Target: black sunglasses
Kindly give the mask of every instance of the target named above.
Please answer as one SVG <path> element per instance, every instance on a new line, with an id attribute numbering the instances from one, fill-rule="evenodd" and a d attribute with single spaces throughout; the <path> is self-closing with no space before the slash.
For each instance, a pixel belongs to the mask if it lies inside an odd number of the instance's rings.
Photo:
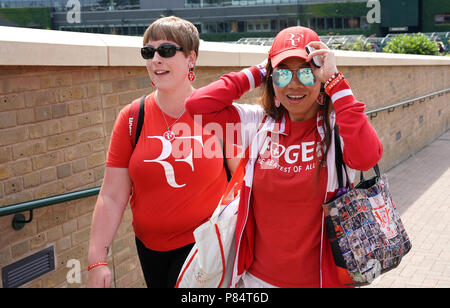
<path id="1" fill-rule="evenodd" d="M 175 45 L 167 43 L 165 43 L 156 48 L 152 46 L 145 46 L 141 48 L 141 54 L 144 59 L 152 59 L 154 56 L 156 51 L 162 57 L 166 58 L 173 57 L 176 53 L 176 51 L 181 51 L 184 49 L 181 47 L 179 47 Z"/>

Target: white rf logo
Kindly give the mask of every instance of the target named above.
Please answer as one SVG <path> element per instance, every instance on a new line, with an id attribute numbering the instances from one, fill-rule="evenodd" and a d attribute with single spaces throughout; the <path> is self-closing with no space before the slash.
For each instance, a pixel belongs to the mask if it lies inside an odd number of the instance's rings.
<path id="1" fill-rule="evenodd" d="M 303 38 L 304 37 L 303 34 L 296 34 L 290 33 L 291 37 L 286 40 L 288 40 L 290 41 L 292 46 L 297 47 L 301 42 L 301 41 Z"/>
<path id="2" fill-rule="evenodd" d="M 186 184 L 179 185 L 181 184 L 176 183 L 175 179 L 175 175 L 174 168 L 169 162 L 165 161 L 172 153 L 172 143 L 163 136 L 148 136 L 148 138 L 153 139 L 157 139 L 161 141 L 163 147 L 160 155 L 156 159 L 150 160 L 144 160 L 144 162 L 152 162 L 159 163 L 164 169 L 166 177 L 167 182 L 171 187 L 178 188 L 184 187 Z M 184 162 L 190 165 L 193 172 L 194 168 L 192 156 L 192 149 L 190 149 L 190 153 L 187 157 L 180 159 L 175 159 L 176 162 L 181 161 L 179 162 Z M 188 136 L 184 137 L 174 137 L 174 139 L 192 139 L 197 141 L 203 146 L 203 141 L 201 136 Z"/>

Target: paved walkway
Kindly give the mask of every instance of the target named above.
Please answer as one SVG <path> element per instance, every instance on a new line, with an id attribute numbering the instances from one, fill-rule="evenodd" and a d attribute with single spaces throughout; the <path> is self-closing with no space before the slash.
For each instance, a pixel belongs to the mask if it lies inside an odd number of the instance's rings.
<path id="1" fill-rule="evenodd" d="M 424 287 L 450 287 L 450 129 L 419 152 L 387 172 L 392 196 L 399 210 L 404 224 L 412 243 L 412 249 L 403 259 L 400 265 L 395 269 L 383 275 L 372 284 L 369 288 Z"/>

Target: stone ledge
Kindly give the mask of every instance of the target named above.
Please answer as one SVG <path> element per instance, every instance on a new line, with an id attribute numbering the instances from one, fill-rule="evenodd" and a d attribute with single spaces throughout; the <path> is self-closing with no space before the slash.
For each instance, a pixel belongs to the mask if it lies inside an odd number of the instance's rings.
<path id="1" fill-rule="evenodd" d="M 145 66 L 145 61 L 140 57 L 139 50 L 142 44 L 142 37 L 84 33 L 9 27 L 0 27 L 0 65 L 51 66 Z M 199 58 L 197 62 L 197 66 L 210 66 L 214 67 L 233 66 L 248 66 L 259 63 L 265 58 L 269 50 L 269 46 L 261 46 L 201 41 Z M 401 66 L 434 65 L 450 65 L 450 57 L 434 56 L 406 55 L 379 53 L 347 51 L 335 50 L 338 66 Z"/>

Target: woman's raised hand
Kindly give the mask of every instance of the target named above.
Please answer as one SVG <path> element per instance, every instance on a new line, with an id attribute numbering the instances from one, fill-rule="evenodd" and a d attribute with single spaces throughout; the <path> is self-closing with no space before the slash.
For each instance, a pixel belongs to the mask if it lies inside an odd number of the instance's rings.
<path id="1" fill-rule="evenodd" d="M 336 64 L 336 60 L 333 51 L 330 50 L 326 44 L 320 41 L 315 41 L 307 44 L 316 50 L 308 55 L 307 62 L 310 62 L 313 57 L 317 56 L 321 56 L 323 60 L 323 64 L 319 69 L 313 65 L 311 65 L 314 74 L 317 79 L 323 83 L 325 83 L 333 74 L 338 72 Z"/>

